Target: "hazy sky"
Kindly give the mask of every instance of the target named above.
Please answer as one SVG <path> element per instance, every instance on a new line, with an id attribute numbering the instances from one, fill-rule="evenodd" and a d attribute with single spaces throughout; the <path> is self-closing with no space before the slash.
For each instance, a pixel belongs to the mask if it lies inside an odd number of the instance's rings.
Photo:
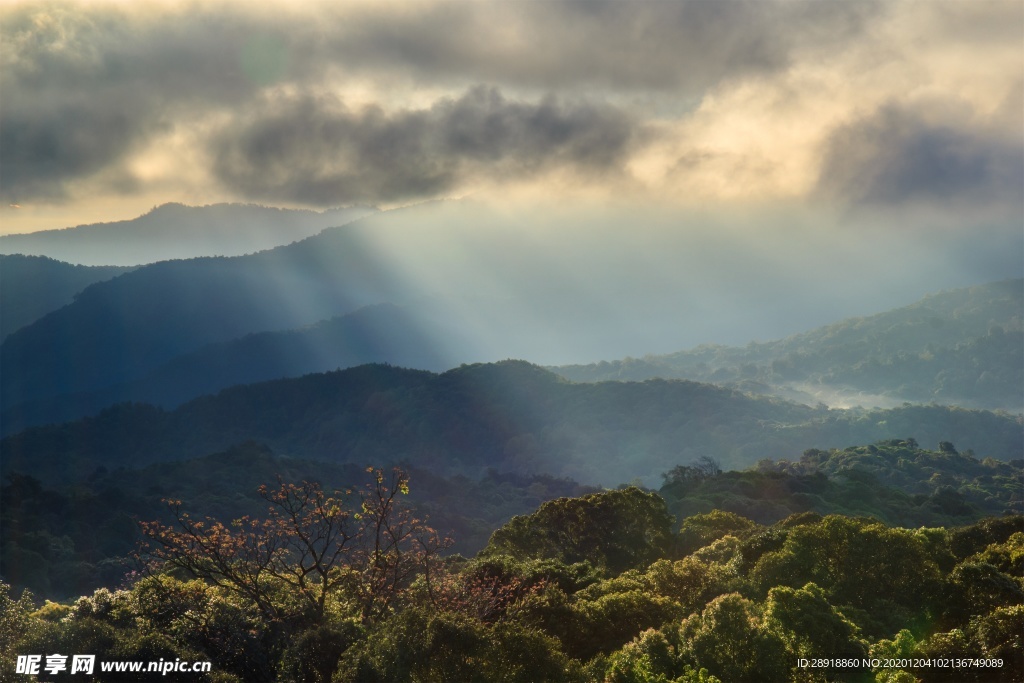
<path id="1" fill-rule="evenodd" d="M 15 232 L 133 217 L 162 202 L 206 203 L 233 201 L 316 208 L 361 202 L 393 206 L 438 197 L 462 196 L 600 201 L 610 198 L 676 204 L 703 210 L 795 206 L 825 211 L 829 216 L 946 225 L 955 230 L 1018 229 L 1024 221 L 1024 3 L 976 0 L 920 2 L 617 1 L 315 2 L 44 2 L 28 0 L 0 4 L 0 232 Z"/>

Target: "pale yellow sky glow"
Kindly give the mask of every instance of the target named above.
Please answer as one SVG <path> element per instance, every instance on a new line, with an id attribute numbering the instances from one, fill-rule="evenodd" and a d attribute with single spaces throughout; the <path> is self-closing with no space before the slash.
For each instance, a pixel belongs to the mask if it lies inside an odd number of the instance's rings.
<path id="1" fill-rule="evenodd" d="M 588 200 L 608 195 L 695 206 L 803 202 L 818 206 L 944 204 L 969 213 L 973 205 L 1006 206 L 1006 221 L 1020 217 L 1024 123 L 1024 7 L 1018 2 L 638 2 L 447 2 L 333 3 L 51 2 L 0 2 L 0 193 L 0 233 L 23 232 L 131 217 L 167 200 L 195 204 L 229 201 L 312 208 L 361 203 L 389 206 L 439 197 L 511 192 L 541 198 L 556 193 Z"/>

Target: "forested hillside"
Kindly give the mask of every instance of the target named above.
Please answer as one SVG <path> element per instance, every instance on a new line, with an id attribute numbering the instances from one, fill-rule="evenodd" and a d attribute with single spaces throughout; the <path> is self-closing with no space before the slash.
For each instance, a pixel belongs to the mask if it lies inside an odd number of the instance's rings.
<path id="1" fill-rule="evenodd" d="M 1018 459 L 1008 463 L 989 458 L 980 459 L 971 452 L 960 453 L 951 442 L 941 442 L 937 450 L 920 448 L 915 439 L 893 439 L 869 445 L 826 450 L 808 448 L 798 460 L 763 460 L 745 471 L 722 472 L 712 460 L 706 458 L 690 464 L 678 465 L 664 474 L 660 492 L 675 515 L 680 518 L 717 509 L 737 514 L 767 525 L 793 514 L 811 512 L 875 518 L 896 527 L 955 526 L 985 515 L 1024 514 L 1024 460 Z"/>
<path id="2" fill-rule="evenodd" d="M 907 406 L 890 410 L 832 410 L 810 407 L 683 380 L 651 380 L 643 382 L 572 383 L 525 361 L 506 362 L 463 366 L 441 374 L 376 365 L 231 388 L 166 411 L 143 404 L 124 404 L 79 421 L 29 429 L 0 441 L 3 472 L 22 471 L 49 481 L 68 481 L 88 476 L 98 467 L 137 466 L 216 452 L 251 438 L 266 443 L 279 454 L 352 463 L 403 461 L 447 475 L 461 473 L 476 477 L 487 469 L 566 476 L 589 484 L 613 485 L 638 478 L 652 485 L 669 466 L 707 455 L 732 468 L 745 468 L 764 458 L 790 457 L 810 444 L 826 448 L 915 435 L 922 445 L 950 441 L 981 456 L 1010 461 L 1024 450 L 1019 417 L 937 406 Z"/>
<path id="3" fill-rule="evenodd" d="M 267 503 L 257 494 L 260 486 L 281 479 L 291 482 L 316 481 L 329 490 L 349 488 L 364 479 L 364 467 L 282 457 L 251 441 L 204 457 L 131 469 L 101 469 L 70 486 L 50 487 L 29 476 L 12 473 L 0 493 L 0 529 L 3 533 L 0 574 L 18 590 L 29 587 L 37 596 L 55 599 L 73 598 L 102 586 L 113 587 L 120 585 L 126 572 L 136 568 L 131 556 L 141 538 L 137 520 L 170 520 L 164 499 L 184 499 L 193 513 L 222 520 L 264 514 Z M 491 532 L 514 515 L 527 513 L 546 500 L 596 491 L 572 481 L 541 475 L 519 475 L 490 471 L 478 480 L 458 475 L 446 478 L 427 470 L 412 468 L 407 472 L 415 484 L 408 500 L 437 527 L 454 537 L 452 551 L 473 555 L 486 544 Z"/>
<path id="4" fill-rule="evenodd" d="M 140 402 L 172 408 L 188 400 L 232 386 L 332 370 L 374 362 L 386 362 L 405 367 L 442 371 L 457 365 L 466 358 L 457 353 L 463 346 L 454 340 L 456 333 L 450 319 L 425 303 L 408 307 L 387 304 L 365 307 L 351 313 L 294 330 L 254 333 L 230 341 L 207 345 L 173 359 L 142 378 L 93 391 L 68 394 L 21 403 L 0 412 L 0 437 L 12 434 L 34 425 L 68 421 L 97 413 L 102 409 L 122 402 Z"/>
<path id="5" fill-rule="evenodd" d="M 840 405 L 897 405 L 904 401 L 1003 409 L 1015 413 L 1024 412 L 1024 333 L 1024 281 L 1018 279 L 934 294 L 910 306 L 867 317 L 851 319 L 774 342 L 752 343 L 745 347 L 707 346 L 677 353 L 616 361 L 554 368 L 560 374 L 575 381 L 640 380 L 656 377 L 681 378 L 711 382 L 779 395 L 814 404 L 817 400 Z"/>
<path id="6" fill-rule="evenodd" d="M 333 493 L 315 484 L 274 483 L 259 492 L 271 514 L 229 525 L 193 516 L 187 503 L 171 502 L 171 520 L 144 523 L 146 569 L 126 589 L 100 589 L 68 606 L 49 602 L 39 611 L 28 593 L 17 599 L 0 583 L 3 644 L 13 652 L 76 652 L 85 646 L 101 660 L 210 661 L 209 674 L 169 672 L 168 681 L 391 681 L 473 680 L 598 682 L 657 681 L 704 683 L 779 681 L 1018 681 L 1024 672 L 1024 516 L 988 518 L 953 528 L 900 529 L 873 519 L 803 512 L 766 525 L 732 513 L 715 511 L 675 521 L 660 496 L 634 487 L 553 500 L 499 528 L 476 557 L 442 556 L 448 541 L 406 508 L 406 492 L 416 484 L 404 473 L 370 469 L 367 485 Z M 879 448 L 908 448 L 940 465 L 951 453 L 923 453 L 904 443 Z M 313 551 L 262 556 L 262 547 Z M 0 662 L 9 676 L 14 662 Z M 303 579 L 315 571 L 323 580 Z"/>
<path id="7" fill-rule="evenodd" d="M 186 501 L 192 514 L 226 520 L 264 513 L 266 505 L 257 493 L 260 486 L 280 479 L 291 482 L 315 481 L 328 490 L 350 488 L 365 475 L 362 466 L 283 457 L 251 441 L 202 458 L 155 464 L 139 469 L 98 467 L 91 475 L 64 486 L 51 486 L 25 474 L 9 473 L 0 494 L 0 529 L 3 533 L 0 574 L 17 589 L 28 588 L 41 597 L 67 599 L 102 586 L 115 587 L 132 564 L 131 555 L 141 537 L 135 520 L 170 520 L 164 498 Z M 890 525 L 914 528 L 967 525 L 987 516 L 1024 513 L 1023 462 L 1004 463 L 960 453 L 948 442 L 938 451 L 919 448 L 913 440 L 895 440 L 841 450 L 807 450 L 798 460 L 766 460 L 741 471 L 722 471 L 711 458 L 679 463 L 662 473 L 660 495 L 677 520 L 722 510 L 726 517 L 712 517 L 699 524 L 712 525 L 737 515 L 767 526 L 798 513 L 836 514 L 874 518 Z M 527 513 L 549 499 L 593 493 L 597 489 L 547 475 L 486 472 L 479 478 L 456 474 L 446 477 L 427 469 L 409 468 L 410 503 L 438 529 L 453 537 L 451 551 L 471 555 L 484 548 L 491 533 L 514 516 Z M 685 522 L 679 541 L 685 549 L 709 533 L 696 522 Z"/>
<path id="8" fill-rule="evenodd" d="M 128 271 L 130 268 L 110 266 L 84 266 L 65 263 L 41 256 L 0 255 L 0 341 L 12 332 L 33 322 L 47 314 L 71 303 L 79 292 L 91 284 L 109 279 Z"/>

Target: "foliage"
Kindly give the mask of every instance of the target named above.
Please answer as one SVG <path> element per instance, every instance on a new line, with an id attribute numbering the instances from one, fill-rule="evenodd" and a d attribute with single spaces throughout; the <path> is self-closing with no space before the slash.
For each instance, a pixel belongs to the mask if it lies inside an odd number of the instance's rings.
<path id="1" fill-rule="evenodd" d="M 578 498 L 562 498 L 543 504 L 538 511 L 529 516 L 515 517 L 493 535 L 484 553 L 490 555 L 504 554 L 521 557 L 552 558 L 568 563 L 588 561 L 614 575 L 631 568 L 646 566 L 655 560 L 672 552 L 672 531 L 673 519 L 667 512 L 663 499 L 633 486 L 620 490 L 592 494 Z"/>
<path id="2" fill-rule="evenodd" d="M 754 603 L 737 594 L 727 594 L 711 601 L 700 614 L 694 614 L 684 620 L 679 628 L 680 649 L 683 657 L 705 667 L 723 680 L 754 683 L 766 680 L 786 680 L 795 659 L 782 638 L 764 624 Z"/>
<path id="3" fill-rule="evenodd" d="M 12 663 L 18 653 L 17 643 L 32 631 L 36 624 L 32 618 L 35 607 L 31 593 L 23 591 L 19 599 L 15 601 L 10 595 L 10 588 L 7 584 L 0 581 L 0 673 L 5 681 L 13 674 Z"/>
<path id="4" fill-rule="evenodd" d="M 194 516 L 226 520 L 263 515 L 267 502 L 257 494 L 261 484 L 279 476 L 288 481 L 317 481 L 326 490 L 351 489 L 365 478 L 365 469 L 352 465 L 338 465 L 277 456 L 264 446 L 245 442 L 220 453 L 181 462 L 163 463 L 136 470 L 98 470 L 71 488 L 48 488 L 32 477 L 12 473 L 0 492 L 0 574 L 16 589 L 28 588 L 42 598 L 65 600 L 99 588 L 120 586 L 134 565 L 131 557 L 141 536 L 135 519 L 157 520 L 170 525 L 174 520 L 162 498 L 182 499 Z M 542 475 L 522 475 L 489 471 L 477 480 L 460 475 L 446 478 L 420 468 L 404 468 L 415 483 L 405 500 L 456 539 L 451 549 L 470 556 L 486 545 L 491 533 L 513 515 L 528 512 L 547 499 L 584 494 L 595 490 L 568 480 Z"/>
<path id="5" fill-rule="evenodd" d="M 326 616 L 328 597 L 341 591 L 354 603 L 357 615 L 366 622 L 387 612 L 400 593 L 408 587 L 417 571 L 431 562 L 447 542 L 399 503 L 399 497 L 408 493 L 408 475 L 397 468 L 388 473 L 369 467 L 373 481 L 357 494 L 349 490 L 330 497 L 317 483 L 288 484 L 281 481 L 276 491 L 263 487 L 259 494 L 271 504 L 268 518 L 260 520 L 243 517 L 227 526 L 215 520 L 197 521 L 181 510 L 181 501 L 168 501 L 176 520 L 176 528 L 156 522 L 142 523 L 143 534 L 151 540 L 151 557 L 234 592 L 253 603 L 268 621 L 287 619 L 295 608 L 277 596 L 282 590 L 299 602 L 302 617 L 319 624 Z"/>
<path id="6" fill-rule="evenodd" d="M 788 516 L 806 512 L 874 517 L 887 523 L 902 526 L 954 526 L 970 523 L 985 515 L 1000 515 L 1006 512 L 1024 512 L 1024 492 L 1019 485 L 1024 473 L 1020 461 L 1001 462 L 991 458 L 980 459 L 969 452 L 960 453 L 947 442 L 945 451 L 920 448 L 913 439 L 891 439 L 870 445 L 827 450 L 807 449 L 797 461 L 762 459 L 755 468 L 707 477 L 684 485 L 669 477 L 660 490 L 675 515 L 689 518 L 694 526 L 702 514 L 718 508 L 769 525 Z"/>
<path id="7" fill-rule="evenodd" d="M 405 474 L 374 470 L 366 489 L 329 494 L 315 484 L 286 485 L 262 491 L 272 513 L 234 525 L 179 515 L 175 526 L 157 522 L 146 527 L 166 563 L 119 590 L 101 589 L 61 607 L 50 603 L 37 610 L 30 595 L 14 601 L 7 586 L 0 583 L 0 666 L 9 675 L 15 655 L 30 652 L 93 652 L 102 659 L 185 659 L 211 662 L 215 671 L 197 681 L 516 681 L 710 683 L 730 681 L 931 683 L 945 681 L 1018 681 L 1024 674 L 1024 578 L 1020 561 L 1023 517 L 987 518 L 963 527 L 903 529 L 869 518 L 801 513 L 767 525 L 717 510 L 681 520 L 679 533 L 658 496 L 632 487 L 552 501 L 507 523 L 476 558 L 439 557 L 416 542 L 426 530 L 402 505 Z M 1003 668 L 800 668 L 798 658 L 868 658 L 1002 658 Z M 868 457 L 868 452 L 811 453 L 801 464 L 822 466 L 834 457 Z M 399 543 L 376 545 L 378 529 Z M 894 447 L 913 457 L 916 447 L 905 443 Z"/>

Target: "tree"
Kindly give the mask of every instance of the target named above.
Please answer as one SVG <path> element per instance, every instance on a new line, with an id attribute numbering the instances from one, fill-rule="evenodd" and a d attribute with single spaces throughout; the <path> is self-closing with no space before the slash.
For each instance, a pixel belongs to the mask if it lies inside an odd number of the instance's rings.
<path id="1" fill-rule="evenodd" d="M 858 638 L 858 627 L 839 612 L 828 602 L 822 589 L 812 582 L 799 589 L 781 586 L 770 589 L 764 608 L 764 624 L 787 644 L 791 651 L 800 657 L 861 658 L 866 656 L 868 652 L 866 643 Z M 855 669 L 839 668 L 828 671 L 829 680 L 861 679 L 861 673 Z"/>
<path id="2" fill-rule="evenodd" d="M 149 540 L 148 557 L 238 594 L 253 603 L 268 620 L 277 621 L 303 616 L 313 623 L 322 623 L 330 596 L 339 594 L 355 605 L 362 621 L 370 621 L 388 610 L 395 599 L 450 541 L 442 538 L 401 504 L 398 497 L 408 493 L 408 475 L 396 467 L 387 474 L 380 469 L 368 468 L 373 480 L 360 491 L 349 490 L 328 495 L 317 483 L 287 484 L 280 480 L 277 490 L 260 487 L 260 495 L 271 505 L 267 519 L 244 517 L 226 525 L 211 519 L 198 522 L 182 511 L 181 501 L 168 501 L 176 526 L 152 522 L 141 523 L 142 531 Z M 300 615 L 295 615 L 294 601 L 301 605 Z"/>
<path id="3" fill-rule="evenodd" d="M 575 498 L 563 498 L 546 502 L 534 514 L 516 517 L 495 532 L 483 554 L 488 556 L 505 555 L 516 557 L 553 558 L 570 564 L 587 560 L 615 575 L 631 568 L 642 568 L 671 553 L 673 542 L 672 526 L 674 521 L 660 496 L 633 487 L 620 490 L 603 492 Z"/>
<path id="4" fill-rule="evenodd" d="M 681 667 L 678 656 L 672 645 L 662 632 L 649 628 L 612 655 L 609 659 L 607 679 L 610 683 L 641 683 L 652 681 L 668 682 Z"/>
<path id="5" fill-rule="evenodd" d="M 781 681 L 790 679 L 791 669 L 795 656 L 782 639 L 770 629 L 765 629 L 755 604 L 737 594 L 733 593 L 718 597 L 711 601 L 700 614 L 694 614 L 683 621 L 679 629 L 680 651 L 684 662 L 690 661 L 697 668 L 704 668 L 724 681 L 759 683 L 763 681 Z"/>
<path id="6" fill-rule="evenodd" d="M 781 549 L 766 553 L 758 560 L 751 571 L 751 580 L 765 595 L 771 587 L 782 585 L 799 588 L 812 581 L 823 589 L 830 603 L 842 606 L 849 605 L 864 609 L 875 609 L 878 603 L 889 603 L 917 611 L 926 607 L 939 588 L 940 570 L 928 554 L 922 541 L 912 532 L 887 527 L 871 520 L 830 515 L 815 523 L 791 528 Z"/>
<path id="7" fill-rule="evenodd" d="M 559 650 L 557 641 L 538 631 L 513 622 L 501 622 L 488 626 L 464 614 L 428 610 L 418 607 L 411 607 L 377 624 L 366 639 L 348 650 L 342 657 L 333 680 L 339 683 L 415 683 L 435 681 L 531 683 L 535 681 L 566 682 L 573 678 L 569 663 Z"/>
<path id="8" fill-rule="evenodd" d="M 722 471 L 720 464 L 717 460 L 708 456 L 702 456 L 687 465 L 677 465 L 667 472 L 662 474 L 666 486 L 691 484 L 696 483 L 721 475 Z"/>
<path id="9" fill-rule="evenodd" d="M 680 553 L 688 554 L 708 545 L 727 535 L 733 535 L 739 538 L 744 538 L 754 533 L 759 529 L 759 525 L 752 521 L 734 513 L 717 509 L 705 514 L 696 514 L 684 519 L 680 527 L 679 538 Z"/>
<path id="10" fill-rule="evenodd" d="M 8 675 L 13 678 L 13 669 L 10 665 L 14 660 L 17 653 L 17 644 L 31 629 L 33 625 L 32 613 L 35 609 L 34 601 L 30 592 L 26 591 L 22 592 L 20 599 L 14 600 L 10 595 L 10 586 L 0 580 L 0 678 L 7 680 Z"/>

